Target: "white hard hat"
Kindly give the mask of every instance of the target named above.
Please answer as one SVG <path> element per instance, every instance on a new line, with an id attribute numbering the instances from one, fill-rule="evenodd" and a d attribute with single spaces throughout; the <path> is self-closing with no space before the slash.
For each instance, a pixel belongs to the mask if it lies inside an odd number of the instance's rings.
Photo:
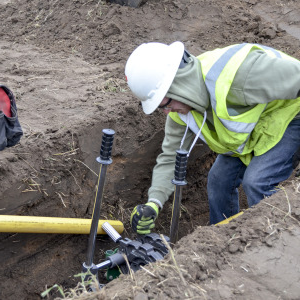
<path id="1" fill-rule="evenodd" d="M 169 45 L 154 42 L 142 44 L 135 49 L 128 59 L 126 64 L 125 71 L 127 82 L 133 94 L 141 100 L 143 109 L 146 114 L 151 114 L 159 105 L 165 96 L 171 85 L 178 69 L 184 52 L 184 46 L 182 42 L 177 41 Z"/>

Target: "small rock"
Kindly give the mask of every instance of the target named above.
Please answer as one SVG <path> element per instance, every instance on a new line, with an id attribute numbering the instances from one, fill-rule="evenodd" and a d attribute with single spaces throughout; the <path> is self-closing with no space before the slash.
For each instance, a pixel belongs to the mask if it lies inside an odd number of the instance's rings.
<path id="1" fill-rule="evenodd" d="M 208 275 L 206 274 L 202 274 L 199 279 L 202 281 L 205 281 L 208 277 Z"/>
<path id="2" fill-rule="evenodd" d="M 229 247 L 228 251 L 231 253 L 236 253 L 239 249 L 239 245 L 235 244 L 230 244 Z"/>
<path id="3" fill-rule="evenodd" d="M 219 270 L 221 270 L 222 266 L 222 261 L 221 260 L 217 260 L 216 265 Z"/>
<path id="4" fill-rule="evenodd" d="M 18 22 L 19 20 L 17 19 L 19 18 L 13 17 L 12 16 L 11 21 L 13 24 L 19 23 Z"/>
<path id="5" fill-rule="evenodd" d="M 268 247 L 273 247 L 273 243 L 271 239 L 269 238 L 270 239 L 266 239 L 265 242 Z"/>
<path id="6" fill-rule="evenodd" d="M 256 21 L 261 21 L 261 17 L 258 15 L 256 15 L 254 19 Z"/>
<path id="7" fill-rule="evenodd" d="M 275 30 L 271 28 L 267 28 L 263 29 L 260 33 L 259 36 L 262 37 L 270 39 L 274 39 L 276 36 L 276 30 Z"/>
<path id="8" fill-rule="evenodd" d="M 230 224 L 229 228 L 234 230 L 235 229 L 237 228 L 237 223 L 236 225 L 233 219 Z"/>
<path id="9" fill-rule="evenodd" d="M 299 217 L 300 215 L 300 208 L 296 208 L 294 211 L 295 216 Z"/>
<path id="10" fill-rule="evenodd" d="M 18 161 L 18 157 L 17 156 L 12 154 L 13 155 L 8 156 L 7 159 L 9 162 L 14 162 Z"/>
<path id="11" fill-rule="evenodd" d="M 107 37 L 115 35 L 119 35 L 121 32 L 120 28 L 115 24 L 113 23 L 109 23 L 111 24 L 106 24 L 108 25 L 104 28 L 103 29 L 103 34 L 106 38 Z"/>

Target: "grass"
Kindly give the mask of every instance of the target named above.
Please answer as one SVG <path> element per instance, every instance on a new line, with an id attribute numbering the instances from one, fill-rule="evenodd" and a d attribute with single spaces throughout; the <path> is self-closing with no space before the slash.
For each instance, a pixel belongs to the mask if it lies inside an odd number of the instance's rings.
<path id="1" fill-rule="evenodd" d="M 284 218 L 284 220 L 288 217 L 290 218 L 299 224 L 300 224 L 300 223 L 296 218 L 292 216 L 292 208 L 289 197 L 288 193 L 284 187 L 282 186 L 278 186 L 278 189 L 281 190 L 285 194 L 285 198 L 287 202 L 287 211 L 284 211 L 281 209 L 272 204 L 265 201 L 261 202 L 269 206 L 283 214 L 284 214 L 283 220 Z M 299 193 L 298 188 L 299 190 L 299 183 L 297 179 L 296 182 L 293 179 L 292 184 L 293 185 L 295 194 L 297 194 Z"/>
<path id="2" fill-rule="evenodd" d="M 109 78 L 100 86 L 97 87 L 97 91 L 98 90 L 102 92 L 110 92 L 114 93 L 119 92 L 125 92 L 129 90 L 126 84 L 125 80 L 117 78 Z"/>
<path id="3" fill-rule="evenodd" d="M 60 296 L 55 299 L 79 299 L 83 300 L 94 299 L 100 299 L 98 300 L 105 299 L 104 292 L 100 289 L 98 281 L 94 275 L 90 275 L 90 279 L 85 282 L 86 273 L 81 273 L 74 276 L 75 277 L 80 277 L 81 281 L 77 285 L 75 288 L 71 288 L 66 291 L 61 285 L 55 284 L 41 293 L 41 297 L 43 298 L 47 297 L 48 299 L 54 292 Z M 95 298 L 95 293 L 97 295 Z"/>

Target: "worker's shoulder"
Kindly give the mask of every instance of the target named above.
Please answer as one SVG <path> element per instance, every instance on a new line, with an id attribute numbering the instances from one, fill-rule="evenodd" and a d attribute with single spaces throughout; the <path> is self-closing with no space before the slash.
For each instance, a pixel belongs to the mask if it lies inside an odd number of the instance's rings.
<path id="1" fill-rule="evenodd" d="M 260 49 L 252 49 L 247 56 L 244 61 L 245 64 L 252 64 L 256 62 L 259 59 L 268 57 L 267 53 Z"/>

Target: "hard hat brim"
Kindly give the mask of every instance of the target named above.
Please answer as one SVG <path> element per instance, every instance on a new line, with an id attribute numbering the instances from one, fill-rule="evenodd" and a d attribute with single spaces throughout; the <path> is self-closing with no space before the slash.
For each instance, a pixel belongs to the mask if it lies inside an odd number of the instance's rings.
<path id="1" fill-rule="evenodd" d="M 155 92 L 154 96 L 149 99 L 142 101 L 142 107 L 145 114 L 150 114 L 155 111 L 160 104 L 167 93 L 174 79 L 180 64 L 184 51 L 184 43 L 177 41 L 168 46 L 168 55 L 166 56 L 168 60 L 167 64 L 168 66 L 164 80 L 161 87 Z"/>

